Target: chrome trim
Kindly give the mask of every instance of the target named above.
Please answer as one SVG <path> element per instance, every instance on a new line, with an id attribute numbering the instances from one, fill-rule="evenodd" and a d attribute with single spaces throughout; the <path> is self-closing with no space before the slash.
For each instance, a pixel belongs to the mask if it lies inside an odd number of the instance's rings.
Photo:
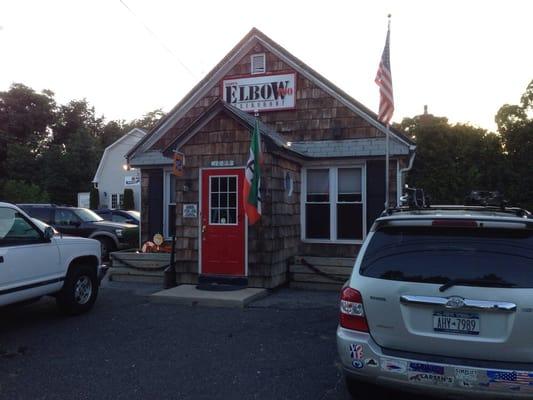
<path id="1" fill-rule="evenodd" d="M 508 313 L 515 312 L 517 308 L 516 304 L 508 302 L 490 301 L 466 299 L 463 299 L 464 306 L 457 308 L 452 308 L 455 310 L 469 310 L 491 312 L 501 312 Z M 399 301 L 403 304 L 411 304 L 433 306 L 439 306 L 445 308 L 448 302 L 450 297 L 415 296 L 415 295 L 402 295 Z M 457 296 L 451 296 L 451 298 L 457 298 Z"/>

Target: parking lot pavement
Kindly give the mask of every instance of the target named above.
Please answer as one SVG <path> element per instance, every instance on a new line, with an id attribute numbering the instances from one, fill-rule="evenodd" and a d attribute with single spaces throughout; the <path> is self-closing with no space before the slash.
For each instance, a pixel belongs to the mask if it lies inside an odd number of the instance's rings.
<path id="1" fill-rule="evenodd" d="M 142 285 L 106 283 L 93 310 L 85 315 L 67 318 L 57 312 L 53 300 L 46 299 L 32 305 L 0 310 L 0 399 L 303 399 L 347 399 L 335 347 L 335 330 L 337 322 L 337 294 L 329 292 L 309 292 L 282 290 L 243 309 L 204 308 L 151 303 L 146 296 L 161 288 Z"/>

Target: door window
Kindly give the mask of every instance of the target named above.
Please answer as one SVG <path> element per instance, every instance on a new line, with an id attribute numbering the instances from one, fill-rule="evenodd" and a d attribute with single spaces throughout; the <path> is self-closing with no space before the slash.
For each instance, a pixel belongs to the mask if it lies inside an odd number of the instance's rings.
<path id="1" fill-rule="evenodd" d="M 57 209 L 56 212 L 55 216 L 56 224 L 64 226 L 75 225 L 79 223 L 79 219 L 71 210 L 61 209 Z"/>
<path id="2" fill-rule="evenodd" d="M 210 176 L 210 209 L 209 213 L 210 217 L 210 224 L 221 225 L 237 225 L 237 195 L 238 191 L 237 184 L 237 176 Z"/>
<path id="3" fill-rule="evenodd" d="M 41 233 L 32 225 L 17 211 L 10 208 L 2 207 L 0 210 L 0 244 L 21 244 L 34 242 L 41 239 L 42 237 Z"/>

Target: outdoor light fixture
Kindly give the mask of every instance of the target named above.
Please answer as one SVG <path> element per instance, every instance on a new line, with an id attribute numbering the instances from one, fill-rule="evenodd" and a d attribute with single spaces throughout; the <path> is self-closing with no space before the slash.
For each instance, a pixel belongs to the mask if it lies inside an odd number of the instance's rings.
<path id="1" fill-rule="evenodd" d="M 129 169 L 129 165 L 127 164 L 123 164 L 123 169 L 126 171 L 130 170 Z"/>

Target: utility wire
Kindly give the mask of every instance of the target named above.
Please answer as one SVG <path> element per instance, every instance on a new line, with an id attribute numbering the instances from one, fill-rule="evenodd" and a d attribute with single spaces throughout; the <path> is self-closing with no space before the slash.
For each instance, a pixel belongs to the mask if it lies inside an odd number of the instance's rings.
<path id="1" fill-rule="evenodd" d="M 142 24 L 144 28 L 168 53 L 176 59 L 183 69 L 185 69 L 193 78 L 197 79 L 197 77 L 180 59 L 166 44 L 162 41 L 150 27 L 145 24 L 142 20 L 123 0 L 119 0 L 122 5 Z"/>

